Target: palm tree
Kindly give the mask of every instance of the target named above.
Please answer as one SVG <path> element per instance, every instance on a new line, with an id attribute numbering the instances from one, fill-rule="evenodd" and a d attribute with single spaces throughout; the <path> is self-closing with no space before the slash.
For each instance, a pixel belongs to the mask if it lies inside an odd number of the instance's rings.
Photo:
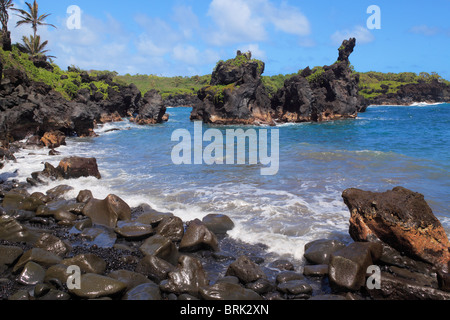
<path id="1" fill-rule="evenodd" d="M 46 45 L 47 47 L 48 41 L 45 41 L 41 43 L 41 39 L 39 35 L 38 34 L 35 38 L 32 34 L 29 37 L 23 36 L 22 40 L 24 44 L 25 45 L 21 45 L 22 49 L 27 53 L 34 57 L 39 55 L 43 55 L 50 50 L 45 50 Z M 47 57 L 51 57 L 53 56 L 49 56 Z"/>
<path id="2" fill-rule="evenodd" d="M 8 10 L 12 8 L 14 5 L 12 2 L 12 0 L 0 0 L 0 19 L 2 26 L 2 30 L 5 34 L 8 30 L 8 26 L 7 26 L 9 19 L 9 15 Z"/>
<path id="3" fill-rule="evenodd" d="M 45 14 L 39 15 L 38 10 L 38 5 L 36 0 L 34 0 L 33 6 L 29 2 L 25 2 L 28 7 L 28 11 L 21 9 L 17 9 L 13 8 L 13 10 L 18 12 L 21 14 L 15 14 L 22 19 L 17 22 L 16 27 L 25 24 L 31 24 L 34 32 L 34 39 L 36 39 L 37 33 L 37 27 L 45 25 L 50 26 L 56 28 L 56 26 L 44 22 L 45 20 L 51 14 Z"/>

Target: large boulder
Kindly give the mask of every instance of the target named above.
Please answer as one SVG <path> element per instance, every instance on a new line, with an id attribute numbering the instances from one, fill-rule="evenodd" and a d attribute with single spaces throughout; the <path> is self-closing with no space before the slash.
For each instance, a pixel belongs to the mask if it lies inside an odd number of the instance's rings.
<path id="1" fill-rule="evenodd" d="M 144 125 L 157 124 L 161 123 L 165 120 L 166 108 L 163 102 L 162 96 L 155 90 L 150 90 L 144 95 L 143 100 L 139 109 L 136 117 L 130 119 L 130 121 L 137 123 L 135 124 Z"/>
<path id="2" fill-rule="evenodd" d="M 195 296 L 199 296 L 199 289 L 209 285 L 209 283 L 207 275 L 203 268 L 202 263 L 196 258 L 188 256 L 181 256 L 179 259 L 179 264 L 176 270 L 169 273 L 168 275 L 168 279 L 161 282 L 160 287 L 162 291 L 171 293 L 180 294 L 186 293 Z"/>
<path id="3" fill-rule="evenodd" d="M 108 195 L 104 200 L 92 199 L 84 206 L 83 210 L 83 214 L 91 219 L 94 224 L 96 224 L 112 228 L 116 228 L 118 220 L 127 221 L 131 220 L 131 209 L 126 202 L 125 203 L 122 199 L 115 195 Z"/>
<path id="4" fill-rule="evenodd" d="M 356 241 L 381 241 L 395 249 L 414 259 L 418 259 L 431 264 L 442 270 L 447 272 L 450 259 L 450 243 L 445 231 L 440 222 L 435 216 L 422 195 L 401 187 L 397 187 L 390 191 L 379 193 L 370 192 L 357 189 L 349 189 L 343 192 L 344 201 L 351 213 L 350 226 L 350 235 Z"/>
<path id="5" fill-rule="evenodd" d="M 69 157 L 71 158 L 64 158 L 60 163 L 57 169 L 60 171 L 64 179 L 74 179 L 82 177 L 88 177 L 92 176 L 98 178 L 96 179 L 101 179 L 101 175 L 99 172 L 97 162 L 95 158 Z"/>

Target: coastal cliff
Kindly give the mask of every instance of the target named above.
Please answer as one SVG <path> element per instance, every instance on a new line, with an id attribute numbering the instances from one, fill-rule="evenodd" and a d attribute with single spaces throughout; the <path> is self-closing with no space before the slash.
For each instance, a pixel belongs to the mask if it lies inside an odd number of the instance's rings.
<path id="1" fill-rule="evenodd" d="M 71 68 L 64 72 L 60 70 L 48 70 L 42 65 L 33 64 L 27 55 L 14 50 L 10 53 L 2 52 L 2 58 L 0 62 L 0 74 L 2 78 L 0 86 L 0 140 L 6 144 L 13 141 L 18 141 L 35 136 L 40 140 L 47 132 L 59 131 L 68 136 L 77 136 L 81 137 L 94 135 L 93 131 L 97 123 L 117 121 L 124 117 L 131 116 L 139 116 L 143 124 L 163 122 L 166 109 L 162 102 L 156 95 L 149 95 L 143 96 L 134 84 L 126 85 L 114 82 L 112 76 L 107 74 L 99 75 L 91 75 L 86 72 Z M 35 78 L 35 74 L 42 75 L 43 80 L 38 82 Z M 159 103 L 150 103 L 149 98 L 159 101 Z"/>

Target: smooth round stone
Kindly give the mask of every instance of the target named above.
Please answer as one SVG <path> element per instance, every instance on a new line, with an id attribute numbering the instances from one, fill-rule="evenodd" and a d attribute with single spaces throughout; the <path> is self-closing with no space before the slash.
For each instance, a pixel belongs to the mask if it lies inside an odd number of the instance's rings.
<path id="1" fill-rule="evenodd" d="M 322 240 L 317 240 L 309 243 L 305 245 L 305 251 L 304 256 L 310 263 L 315 264 L 329 264 L 330 258 L 333 253 L 337 251 L 346 247 L 344 243 L 336 240 L 332 240 L 320 239 Z"/>
<path id="2" fill-rule="evenodd" d="M 17 280 L 20 284 L 27 285 L 35 285 L 39 283 L 43 283 L 45 276 L 46 271 L 43 267 L 38 264 L 34 262 L 30 261 L 24 267 L 22 271 Z"/>
<path id="3" fill-rule="evenodd" d="M 277 275 L 276 280 L 277 283 L 282 283 L 287 282 L 293 280 L 303 280 L 304 278 L 305 277 L 301 274 L 293 271 L 283 271 Z"/>
<path id="4" fill-rule="evenodd" d="M 71 294 L 83 299 L 95 299 L 105 297 L 109 297 L 114 296 L 126 290 L 126 284 L 120 281 L 104 276 L 96 274 L 88 273 L 81 276 L 80 282 L 81 284 L 81 288 L 76 288 L 69 290 Z"/>
<path id="5" fill-rule="evenodd" d="M 145 255 L 153 255 L 157 257 L 167 261 L 175 265 L 177 264 L 178 260 L 178 251 L 174 243 L 168 239 L 160 235 L 156 235 L 151 237 L 144 241 L 144 243 L 140 246 L 139 250 Z"/>
<path id="6" fill-rule="evenodd" d="M 123 298 L 123 300 L 144 301 L 148 301 L 161 300 L 161 294 L 159 286 L 154 283 L 145 283 L 138 286 L 127 292 Z"/>
<path id="7" fill-rule="evenodd" d="M 320 277 L 328 275 L 329 266 L 327 265 L 308 265 L 304 267 L 304 272 L 302 273 L 306 276 L 315 277 Z"/>
<path id="8" fill-rule="evenodd" d="M 38 240 L 35 245 L 36 248 L 40 248 L 53 253 L 61 257 L 63 257 L 72 250 L 70 243 L 65 242 L 61 240 L 55 236 L 46 233 L 41 235 L 41 236 Z"/>
<path id="9" fill-rule="evenodd" d="M 162 220 L 159 224 L 155 230 L 157 234 L 161 235 L 171 240 L 172 241 L 177 242 L 182 240 L 184 233 L 184 224 L 182 220 L 178 217 L 167 217 Z"/>
<path id="10" fill-rule="evenodd" d="M 127 286 L 127 290 L 130 290 L 142 284 L 147 283 L 153 283 L 144 275 L 139 273 L 126 270 L 119 270 L 111 272 L 107 276 L 117 280 L 118 280 L 126 284 Z"/>
<path id="11" fill-rule="evenodd" d="M 15 242 L 22 242 L 33 243 L 38 238 L 38 234 L 30 230 L 21 224 L 13 218 L 7 215 L 2 215 L 0 218 L 0 239 L 3 240 Z"/>
<path id="12" fill-rule="evenodd" d="M 70 300 L 71 296 L 67 293 L 63 291 L 52 289 L 48 292 L 48 293 L 38 298 L 37 300 L 44 301 L 65 301 Z"/>
<path id="13" fill-rule="evenodd" d="M 61 262 L 63 264 L 67 266 L 78 266 L 82 272 L 96 274 L 102 274 L 105 272 L 107 265 L 105 261 L 101 258 L 93 254 L 81 254 L 72 258 L 66 259 Z"/>
<path id="14" fill-rule="evenodd" d="M 119 235 L 124 238 L 133 240 L 145 238 L 150 236 L 155 233 L 154 232 L 152 226 L 150 225 L 137 222 L 118 222 L 118 226 L 115 228 L 115 232 Z"/>
<path id="15" fill-rule="evenodd" d="M 277 285 L 277 290 L 284 293 L 296 295 L 301 294 L 308 294 L 312 293 L 313 290 L 311 286 L 306 282 L 302 280 L 292 280 L 287 282 L 281 283 Z"/>
<path id="16" fill-rule="evenodd" d="M 233 230 L 235 226 L 233 222 L 228 216 L 220 214 L 212 214 L 205 216 L 202 220 L 203 224 L 212 232 L 216 234 L 225 234 L 229 231 Z"/>
<path id="17" fill-rule="evenodd" d="M 136 220 L 136 221 L 144 224 L 148 224 L 154 226 L 152 227 L 156 227 L 163 219 L 175 216 L 171 213 L 166 213 L 158 212 L 154 210 L 150 209 L 152 210 L 142 213 Z"/>
<path id="18" fill-rule="evenodd" d="M 62 261 L 62 258 L 54 254 L 43 249 L 38 248 L 34 248 L 24 253 L 14 267 L 12 272 L 17 272 L 29 262 L 32 261 L 37 263 L 44 267 L 49 267 L 53 265 L 58 264 Z"/>

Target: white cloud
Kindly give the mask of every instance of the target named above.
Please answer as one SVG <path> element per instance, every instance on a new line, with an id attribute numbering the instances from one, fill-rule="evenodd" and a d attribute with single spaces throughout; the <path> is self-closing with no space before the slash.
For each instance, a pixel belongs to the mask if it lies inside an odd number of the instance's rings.
<path id="1" fill-rule="evenodd" d="M 268 0 L 213 0 L 210 5 L 208 14 L 212 19 L 217 28 L 208 35 L 208 41 L 213 44 L 220 46 L 237 43 L 266 41 L 269 37 L 267 30 L 267 26 L 272 26 L 277 30 L 288 34 L 302 36 L 310 34 L 311 30 L 309 21 L 301 12 L 298 8 L 291 6 L 284 2 L 278 7 Z"/>
<path id="2" fill-rule="evenodd" d="M 242 0 L 213 0 L 210 5 L 208 14 L 213 20 L 219 29 L 213 32 L 209 37 L 211 42 L 217 45 L 249 41 L 258 41 L 265 40 L 267 37 L 263 19 L 253 14 L 250 3 Z"/>
<path id="3" fill-rule="evenodd" d="M 432 27 L 425 25 L 417 25 L 419 26 L 415 26 L 410 29 L 409 32 L 416 34 L 428 36 L 432 36 L 442 33 L 446 34 L 445 33 L 445 31 L 440 28 L 436 27 Z M 450 35 L 450 33 L 447 34 Z"/>
<path id="4" fill-rule="evenodd" d="M 369 43 L 375 40 L 375 38 L 371 32 L 370 31 L 370 30 L 362 26 L 355 26 L 354 28 L 350 30 L 336 31 L 331 37 L 331 39 L 333 43 L 333 45 L 339 45 L 345 40 L 353 37 L 356 38 L 358 44 L 364 44 Z"/>

